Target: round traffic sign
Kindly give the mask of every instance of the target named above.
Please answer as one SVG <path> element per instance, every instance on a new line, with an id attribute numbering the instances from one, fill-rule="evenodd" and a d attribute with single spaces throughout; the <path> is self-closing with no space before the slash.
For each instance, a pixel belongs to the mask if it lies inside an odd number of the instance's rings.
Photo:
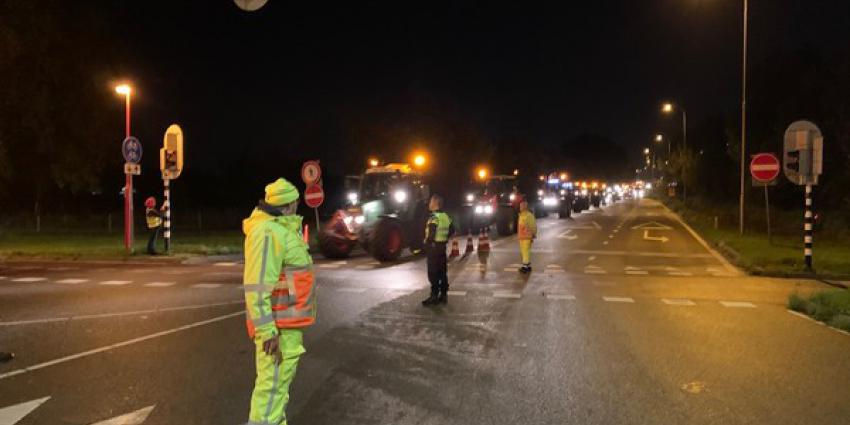
<path id="1" fill-rule="evenodd" d="M 263 7 L 267 2 L 267 0 L 233 0 L 239 8 L 245 11 L 252 12 L 257 10 Z"/>
<path id="2" fill-rule="evenodd" d="M 323 203 L 324 199 L 324 193 L 322 187 L 318 185 L 309 185 L 305 191 L 304 198 L 305 202 L 309 207 L 313 208 L 317 208 Z"/>
<path id="3" fill-rule="evenodd" d="M 133 136 L 129 136 L 123 140 L 122 145 L 122 154 L 126 162 L 131 163 L 138 163 L 142 156 L 142 146 L 139 140 Z"/>
<path id="4" fill-rule="evenodd" d="M 780 163 L 778 158 L 772 153 L 760 153 L 753 156 L 750 165 L 750 171 L 753 179 L 761 183 L 768 183 L 776 179 L 780 172 Z"/>
<path id="5" fill-rule="evenodd" d="M 318 182 L 321 177 L 321 169 L 318 161 L 312 160 L 311 161 L 307 161 L 302 165 L 301 176 L 305 184 L 309 186 L 314 185 Z"/>

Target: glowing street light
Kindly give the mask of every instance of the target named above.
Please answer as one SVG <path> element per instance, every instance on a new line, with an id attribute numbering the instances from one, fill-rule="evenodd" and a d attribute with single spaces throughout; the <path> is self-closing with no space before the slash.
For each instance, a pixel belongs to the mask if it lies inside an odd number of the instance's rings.
<path id="1" fill-rule="evenodd" d="M 513 175 L 516 176 L 518 176 L 519 172 L 519 170 L 518 169 L 514 169 L 513 171 Z"/>
<path id="2" fill-rule="evenodd" d="M 656 134 L 655 139 L 656 142 L 660 142 L 659 143 L 663 141 L 663 135 L 661 134 Z"/>
<path id="3" fill-rule="evenodd" d="M 477 172 L 477 176 L 482 180 L 486 179 L 486 178 L 488 175 L 488 171 L 486 168 L 482 167 L 480 168 L 479 168 Z"/>
<path id="4" fill-rule="evenodd" d="M 416 154 L 414 158 L 414 165 L 418 167 L 420 167 L 424 166 L 427 160 L 425 155 L 423 154 Z"/>
<path id="5" fill-rule="evenodd" d="M 377 167 L 380 163 L 378 159 L 374 158 L 370 158 L 369 161 L 369 165 L 372 167 Z"/>
<path id="6" fill-rule="evenodd" d="M 648 148 L 644 148 L 643 152 L 645 155 L 649 155 L 650 151 L 650 149 Z"/>

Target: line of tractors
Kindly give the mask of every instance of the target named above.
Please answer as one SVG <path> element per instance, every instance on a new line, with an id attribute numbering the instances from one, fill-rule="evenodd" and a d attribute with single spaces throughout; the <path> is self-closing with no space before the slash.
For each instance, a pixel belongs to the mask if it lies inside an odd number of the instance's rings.
<path id="1" fill-rule="evenodd" d="M 430 190 L 425 174 L 418 169 L 426 159 L 418 155 L 413 164 L 403 163 L 382 164 L 373 159 L 361 175 L 346 177 L 345 186 L 347 194 L 346 206 L 335 213 L 318 234 L 319 248 L 326 258 L 347 258 L 358 244 L 379 262 L 396 261 L 405 249 L 417 254 L 422 248 L 425 225 L 429 215 L 428 206 Z M 454 211 L 456 229 L 460 234 L 475 233 L 493 227 L 500 236 L 515 234 L 520 201 L 526 200 L 538 218 L 554 213 L 560 218 L 568 218 L 573 214 L 594 207 L 598 208 L 620 196 L 621 192 L 613 190 L 603 183 L 568 181 L 566 173 L 542 175 L 537 178 L 520 178 L 518 169 L 511 174 L 491 175 L 486 168 L 480 168 L 471 182 L 466 186 L 459 211 Z"/>

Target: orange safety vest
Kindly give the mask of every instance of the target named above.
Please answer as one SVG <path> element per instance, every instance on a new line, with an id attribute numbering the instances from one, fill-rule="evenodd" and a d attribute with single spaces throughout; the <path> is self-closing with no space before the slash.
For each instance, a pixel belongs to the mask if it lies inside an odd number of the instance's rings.
<path id="1" fill-rule="evenodd" d="M 306 266 L 298 266 L 284 267 L 276 285 L 267 287 L 271 290 L 272 316 L 267 320 L 273 320 L 278 329 L 294 329 L 307 327 L 314 324 L 316 319 L 316 301 L 317 297 L 315 283 L 315 278 L 311 264 Z M 249 317 L 246 321 L 249 336 L 253 339 L 255 332 L 255 323 Z"/>

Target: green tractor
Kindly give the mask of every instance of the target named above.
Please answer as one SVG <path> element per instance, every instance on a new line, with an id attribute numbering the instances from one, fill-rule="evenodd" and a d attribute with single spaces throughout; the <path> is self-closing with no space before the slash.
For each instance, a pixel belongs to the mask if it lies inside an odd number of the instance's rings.
<path id="1" fill-rule="evenodd" d="M 362 175 L 349 177 L 346 182 L 348 193 L 348 206 L 343 210 L 338 210 L 326 226 L 318 235 L 320 249 L 325 258 L 347 258 L 358 243 L 378 261 L 385 262 L 397 260 L 405 248 L 409 248 L 415 254 L 422 249 L 425 226 L 428 217 L 429 187 L 424 182 L 424 176 L 407 164 L 391 164 L 370 167 Z"/>

